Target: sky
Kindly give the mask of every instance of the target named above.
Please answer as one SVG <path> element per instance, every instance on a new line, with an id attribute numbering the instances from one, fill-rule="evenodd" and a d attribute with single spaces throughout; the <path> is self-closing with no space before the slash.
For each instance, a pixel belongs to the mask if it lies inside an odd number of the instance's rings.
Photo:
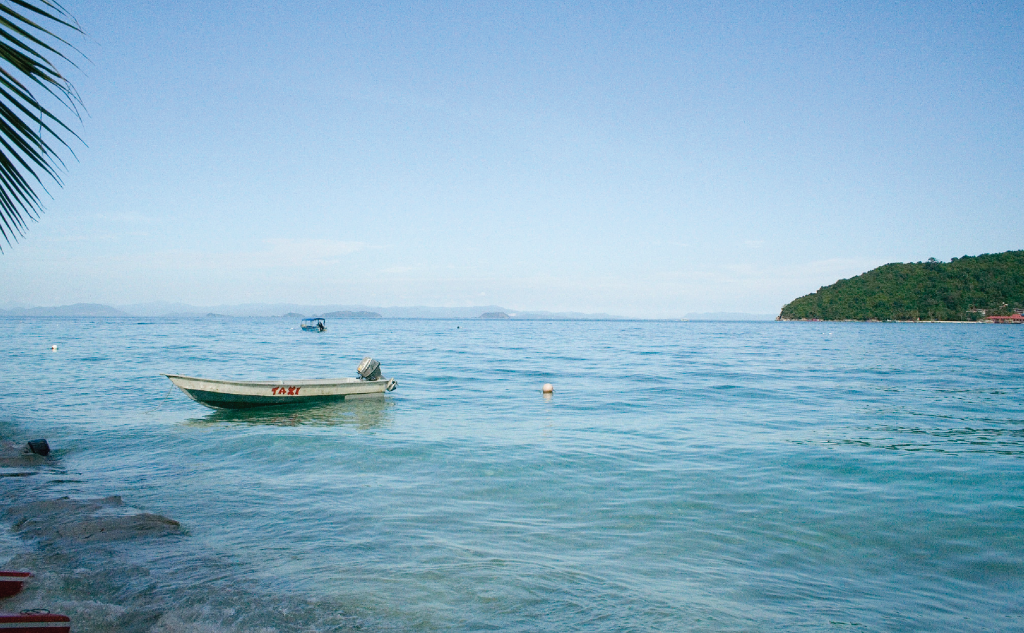
<path id="1" fill-rule="evenodd" d="M 215 3 L 134 0 L 123 3 L 65 0 L 86 35 L 71 39 L 87 59 L 68 72 L 86 108 L 61 187 L 50 186 L 45 215 L 0 256 L 0 306 L 182 302 L 197 305 L 288 302 L 312 305 L 447 306 L 501 305 L 516 310 L 602 312 L 639 318 L 676 318 L 692 312 L 774 313 L 798 296 L 889 262 L 941 259 L 1024 248 L 1024 5 L 1019 2 L 360 2 L 225 0 Z"/>

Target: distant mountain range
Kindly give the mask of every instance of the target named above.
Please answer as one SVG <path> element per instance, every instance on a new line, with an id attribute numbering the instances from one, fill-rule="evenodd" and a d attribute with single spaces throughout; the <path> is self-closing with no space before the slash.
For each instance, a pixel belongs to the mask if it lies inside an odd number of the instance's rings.
<path id="1" fill-rule="evenodd" d="M 770 321 L 775 319 L 777 315 L 771 314 L 745 313 L 726 312 L 708 312 L 704 313 L 689 313 L 684 317 L 690 321 Z"/>
<path id="2" fill-rule="evenodd" d="M 65 317 L 82 316 L 105 317 L 117 317 L 132 316 L 127 313 L 107 305 L 86 303 L 80 303 L 66 306 L 19 308 L 4 310 L 0 310 L 0 316 L 56 316 Z"/>
<path id="3" fill-rule="evenodd" d="M 383 316 L 379 313 L 371 311 L 335 311 L 323 314 L 322 316 L 326 318 L 383 318 Z"/>
<path id="4" fill-rule="evenodd" d="M 302 318 L 306 317 L 345 318 L 472 318 L 526 320 L 618 320 L 629 318 L 603 313 L 528 311 L 517 311 L 495 305 L 457 308 L 417 306 L 409 307 L 385 307 L 330 305 L 322 306 L 291 304 L 253 304 L 198 306 L 180 303 L 157 302 L 153 303 L 112 306 L 103 304 L 87 303 L 47 307 L 18 307 L 0 310 L 0 317 L 265 317 Z M 708 312 L 685 314 L 685 321 L 752 321 L 773 320 L 776 315 L 727 312 Z"/>
<path id="5" fill-rule="evenodd" d="M 41 317 L 45 316 L 74 317 L 277 317 L 297 318 L 320 316 L 332 318 L 478 318 L 485 314 L 503 313 L 514 319 L 606 320 L 624 318 L 607 314 L 592 314 L 573 312 L 519 312 L 498 306 L 488 306 L 452 308 L 417 306 L 411 307 L 384 307 L 335 305 L 317 306 L 293 304 L 250 304 L 207 306 L 195 306 L 187 304 L 158 302 L 154 303 L 113 306 L 101 304 L 87 303 L 49 307 L 20 307 L 0 310 L 0 316 L 15 317 Z"/>

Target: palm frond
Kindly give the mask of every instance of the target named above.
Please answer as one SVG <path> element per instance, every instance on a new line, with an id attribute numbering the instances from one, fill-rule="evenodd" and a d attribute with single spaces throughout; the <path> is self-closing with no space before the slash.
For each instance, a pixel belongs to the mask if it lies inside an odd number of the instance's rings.
<path id="1" fill-rule="evenodd" d="M 46 193 L 45 181 L 63 185 L 60 176 L 66 165 L 57 150 L 74 153 L 68 140 L 82 140 L 51 108 L 65 108 L 74 117 L 80 120 L 81 99 L 70 82 L 57 68 L 56 63 L 77 67 L 69 56 L 80 52 L 56 32 L 82 33 L 80 26 L 66 10 L 53 0 L 0 0 L 0 236 L 9 246 L 25 233 L 28 220 L 36 220 L 43 211 L 39 191 Z"/>

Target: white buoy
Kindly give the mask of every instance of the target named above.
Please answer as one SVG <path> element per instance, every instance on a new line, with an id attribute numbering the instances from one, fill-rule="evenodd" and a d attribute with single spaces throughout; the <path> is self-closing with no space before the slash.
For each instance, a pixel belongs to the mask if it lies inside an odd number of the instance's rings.
<path id="1" fill-rule="evenodd" d="M 546 394 L 550 394 L 553 393 L 553 385 L 550 383 L 545 383 L 542 388 L 542 392 Z"/>
<path id="2" fill-rule="evenodd" d="M 55 344 L 51 346 L 51 350 L 55 351 L 58 350 L 58 346 Z"/>

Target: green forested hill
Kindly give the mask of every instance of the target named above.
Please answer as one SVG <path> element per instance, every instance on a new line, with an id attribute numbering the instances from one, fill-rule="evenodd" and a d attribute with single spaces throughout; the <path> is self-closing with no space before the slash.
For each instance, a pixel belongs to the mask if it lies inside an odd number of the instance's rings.
<path id="1" fill-rule="evenodd" d="M 1024 307 L 1024 251 L 1011 251 L 1004 253 L 955 258 L 950 262 L 894 263 L 885 265 L 855 277 L 839 281 L 793 301 L 782 308 L 779 319 L 868 320 L 975 320 L 983 318 L 982 309 L 989 314 L 1010 314 L 1012 310 Z"/>

